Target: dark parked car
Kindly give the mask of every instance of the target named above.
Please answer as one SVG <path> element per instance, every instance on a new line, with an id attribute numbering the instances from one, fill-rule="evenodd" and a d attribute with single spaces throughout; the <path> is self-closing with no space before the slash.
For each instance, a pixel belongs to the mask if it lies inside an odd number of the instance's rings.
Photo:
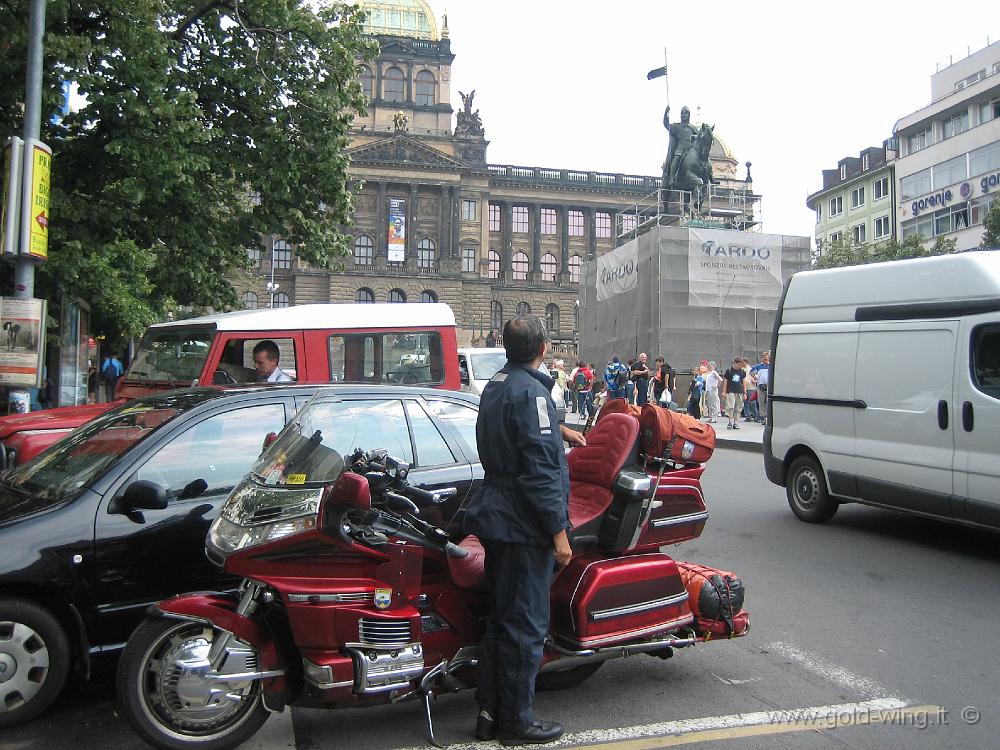
<path id="1" fill-rule="evenodd" d="M 0 728 L 20 723 L 41 714 L 60 693 L 71 667 L 86 677 L 96 657 L 117 654 L 151 603 L 185 591 L 226 589 L 234 584 L 205 558 L 204 538 L 223 501 L 260 453 L 267 433 L 280 431 L 318 389 L 336 400 L 336 408 L 323 410 L 335 421 L 324 433 L 332 446 L 346 456 L 355 448 L 382 448 L 412 464 L 410 482 L 431 489 L 456 488 L 456 493 L 432 511 L 438 525 L 456 525 L 458 512 L 475 478 L 481 478 L 474 435 L 479 401 L 469 394 L 403 386 L 286 386 L 186 389 L 130 401 L 85 424 L 29 462 L 8 473 L 0 483 Z"/>

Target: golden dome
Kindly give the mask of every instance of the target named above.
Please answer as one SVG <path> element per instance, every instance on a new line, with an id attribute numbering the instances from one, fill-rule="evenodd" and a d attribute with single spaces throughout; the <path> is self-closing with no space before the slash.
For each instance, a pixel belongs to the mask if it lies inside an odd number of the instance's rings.
<path id="1" fill-rule="evenodd" d="M 360 5 L 368 17 L 364 25 L 366 31 L 371 34 L 408 37 L 435 41 L 440 38 L 436 21 L 428 3 L 423 0 L 361 0 Z"/>

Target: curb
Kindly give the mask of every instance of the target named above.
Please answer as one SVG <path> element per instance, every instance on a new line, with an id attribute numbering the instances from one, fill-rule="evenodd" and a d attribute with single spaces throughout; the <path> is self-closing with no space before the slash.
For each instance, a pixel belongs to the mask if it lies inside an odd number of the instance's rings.
<path id="1" fill-rule="evenodd" d="M 727 439 L 720 439 L 717 434 L 716 443 L 717 447 L 732 449 L 747 452 L 763 453 L 763 446 L 761 442 Z"/>

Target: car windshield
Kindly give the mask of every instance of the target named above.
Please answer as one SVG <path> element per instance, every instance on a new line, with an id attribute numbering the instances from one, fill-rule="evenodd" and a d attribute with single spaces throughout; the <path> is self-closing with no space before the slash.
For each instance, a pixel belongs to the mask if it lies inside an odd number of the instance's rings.
<path id="1" fill-rule="evenodd" d="M 98 417 L 75 430 L 30 461 L 16 468 L 4 477 L 10 486 L 32 494 L 41 500 L 68 500 L 78 495 L 114 461 L 132 447 L 148 437 L 181 414 L 209 397 L 215 397 L 220 392 L 205 389 L 198 391 L 164 395 L 129 402 Z"/>
<path id="2" fill-rule="evenodd" d="M 194 380 L 201 377 L 210 347 L 214 337 L 214 329 L 208 327 L 187 329 L 151 329 L 146 332 L 125 377 L 126 381 L 136 381 L 140 383 L 151 381 L 167 382 L 173 385 L 191 385 Z"/>
<path id="3" fill-rule="evenodd" d="M 506 364 L 507 360 L 506 354 L 502 352 L 491 352 L 489 353 L 475 353 L 469 354 L 469 358 L 471 370 L 470 375 L 473 380 L 489 380 Z"/>
<path id="4" fill-rule="evenodd" d="M 252 470 L 252 474 L 267 485 L 286 486 L 323 484 L 335 481 L 344 470 L 344 460 L 340 453 L 332 447 L 333 440 L 332 429 L 340 402 L 317 396 L 312 399 L 281 432 L 277 438 L 258 460 Z"/>

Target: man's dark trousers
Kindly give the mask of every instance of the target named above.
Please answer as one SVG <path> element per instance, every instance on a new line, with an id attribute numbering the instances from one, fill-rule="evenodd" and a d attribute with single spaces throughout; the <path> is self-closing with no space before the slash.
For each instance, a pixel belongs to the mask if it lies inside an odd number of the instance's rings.
<path id="1" fill-rule="evenodd" d="M 544 639 L 549 625 L 549 598 L 555 563 L 552 548 L 483 539 L 482 543 L 486 552 L 485 569 L 493 606 L 493 611 L 479 650 L 479 684 L 476 695 L 480 707 L 485 708 L 498 723 L 501 732 L 517 733 L 527 728 L 533 721 L 534 680 L 542 657 Z"/>

